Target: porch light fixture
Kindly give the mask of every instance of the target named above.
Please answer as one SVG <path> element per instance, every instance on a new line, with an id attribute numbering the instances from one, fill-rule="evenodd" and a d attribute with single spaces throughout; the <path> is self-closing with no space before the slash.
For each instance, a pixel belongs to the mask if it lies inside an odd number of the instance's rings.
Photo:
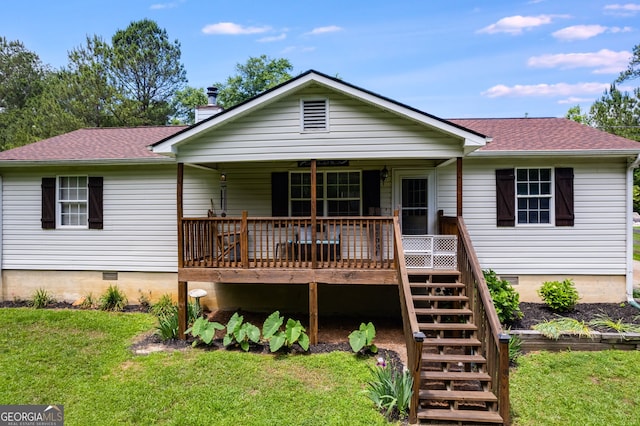
<path id="1" fill-rule="evenodd" d="M 384 184 L 385 180 L 389 177 L 389 171 L 385 165 L 383 169 L 380 172 L 380 177 L 383 184 Z"/>

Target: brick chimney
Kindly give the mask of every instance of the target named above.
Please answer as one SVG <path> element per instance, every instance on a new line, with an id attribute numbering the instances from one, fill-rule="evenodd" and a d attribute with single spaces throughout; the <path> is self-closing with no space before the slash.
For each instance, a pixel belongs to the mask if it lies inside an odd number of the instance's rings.
<path id="1" fill-rule="evenodd" d="M 217 105 L 217 101 L 218 89 L 215 87 L 208 87 L 207 90 L 208 104 L 203 106 L 198 106 L 195 110 L 195 122 L 197 123 L 215 115 L 223 111 L 223 108 Z"/>

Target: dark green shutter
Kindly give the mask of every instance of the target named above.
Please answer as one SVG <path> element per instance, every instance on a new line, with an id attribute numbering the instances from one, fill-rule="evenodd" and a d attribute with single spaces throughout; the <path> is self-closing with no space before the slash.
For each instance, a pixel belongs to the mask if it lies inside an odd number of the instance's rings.
<path id="1" fill-rule="evenodd" d="M 515 173 L 514 169 L 502 169 L 500 170 L 496 170 L 496 204 L 497 226 L 500 227 L 511 227 L 515 226 Z"/>

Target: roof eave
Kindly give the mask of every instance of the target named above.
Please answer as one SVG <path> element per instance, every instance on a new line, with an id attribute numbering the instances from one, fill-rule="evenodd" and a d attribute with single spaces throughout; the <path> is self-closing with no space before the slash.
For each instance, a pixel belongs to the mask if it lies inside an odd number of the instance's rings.
<path id="1" fill-rule="evenodd" d="M 176 159 L 163 157 L 159 157 L 157 158 L 146 158 L 118 159 L 102 159 L 86 160 L 88 159 L 60 160 L 0 160 L 0 167 L 6 168 L 11 167 L 66 166 L 81 166 L 83 165 L 98 166 L 131 165 L 169 164 L 174 164 Z"/>
<path id="2" fill-rule="evenodd" d="M 511 157 L 540 157 L 559 156 L 568 157 L 572 156 L 587 157 L 595 156 L 600 157 L 617 157 L 636 156 L 640 154 L 640 149 L 603 149 L 595 150 L 590 150 L 499 150 L 478 150 L 470 153 L 469 157 L 502 157 L 506 158 Z"/>

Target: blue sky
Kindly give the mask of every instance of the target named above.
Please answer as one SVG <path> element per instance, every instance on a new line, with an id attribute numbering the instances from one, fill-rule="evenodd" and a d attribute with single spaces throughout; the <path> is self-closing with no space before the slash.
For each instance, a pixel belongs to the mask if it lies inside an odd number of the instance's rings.
<path id="1" fill-rule="evenodd" d="M 181 43 L 182 57 L 190 86 L 205 87 L 235 74 L 235 65 L 262 53 L 274 58 L 288 58 L 294 67 L 294 74 L 314 69 L 443 118 L 494 117 L 537 117 L 564 116 L 569 107 L 578 104 L 587 109 L 628 64 L 633 46 L 640 43 L 640 1 L 592 0 L 408 0 L 326 1 L 186 0 L 34 0 L 3 2 L 0 18 L 0 36 L 21 41 L 45 63 L 57 68 L 67 64 L 67 51 L 84 44 L 87 35 L 96 34 L 108 40 L 119 29 L 124 29 L 133 21 L 151 18 Z"/>

